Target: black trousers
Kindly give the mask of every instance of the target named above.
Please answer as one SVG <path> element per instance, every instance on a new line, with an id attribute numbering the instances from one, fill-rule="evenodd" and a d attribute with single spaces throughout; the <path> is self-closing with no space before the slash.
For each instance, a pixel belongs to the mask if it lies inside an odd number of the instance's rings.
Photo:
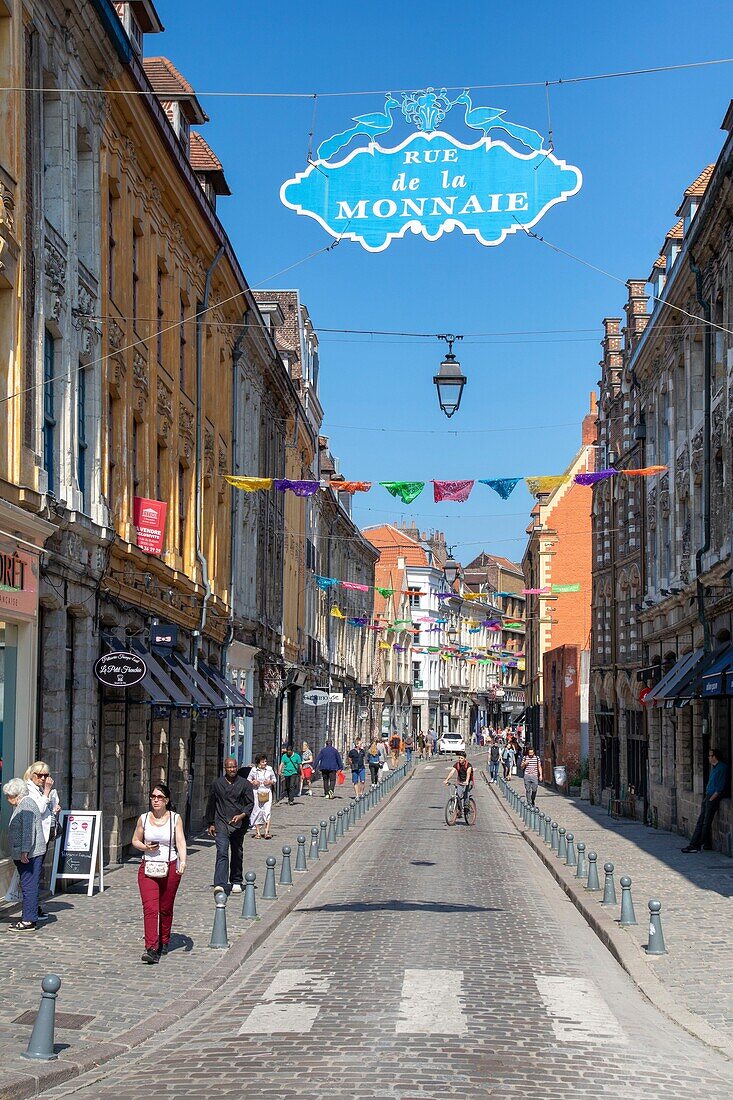
<path id="1" fill-rule="evenodd" d="M 322 770 L 322 774 L 324 793 L 326 795 L 333 792 L 335 788 L 336 776 L 336 770 Z"/>
<path id="2" fill-rule="evenodd" d="M 245 821 L 244 825 L 228 833 L 224 826 L 218 825 L 215 839 L 216 845 L 216 859 L 214 879 L 214 884 L 218 886 L 225 886 L 229 883 L 242 885 L 243 881 L 243 843 L 249 823 Z"/>
<path id="3" fill-rule="evenodd" d="M 369 766 L 372 785 L 376 785 L 378 781 L 380 767 L 380 763 L 373 764 L 369 762 Z"/>
<path id="4" fill-rule="evenodd" d="M 713 820 L 720 806 L 721 800 L 719 797 L 711 801 L 710 796 L 706 794 L 703 799 L 702 808 L 692 837 L 690 843 L 691 847 L 711 846 L 711 832 Z"/>
<path id="5" fill-rule="evenodd" d="M 294 774 L 283 776 L 286 794 L 289 802 L 294 800 L 299 783 L 299 775 L 295 772 Z"/>

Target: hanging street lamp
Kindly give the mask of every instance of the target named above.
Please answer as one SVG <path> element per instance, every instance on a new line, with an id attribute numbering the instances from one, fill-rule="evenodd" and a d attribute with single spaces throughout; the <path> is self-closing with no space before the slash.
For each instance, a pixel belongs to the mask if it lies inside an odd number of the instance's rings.
<path id="1" fill-rule="evenodd" d="M 444 564 L 443 571 L 445 579 L 451 589 L 461 573 L 461 564 L 453 558 L 453 548 L 448 548 L 449 555 Z"/>
<path id="2" fill-rule="evenodd" d="M 466 376 L 461 373 L 461 364 L 457 360 L 452 350 L 454 342 L 463 338 L 450 334 L 439 334 L 438 338 L 446 341 L 448 345 L 448 352 L 440 367 L 438 374 L 434 376 L 433 381 L 437 389 L 440 408 L 449 419 L 459 409 L 463 391 L 467 381 Z"/>

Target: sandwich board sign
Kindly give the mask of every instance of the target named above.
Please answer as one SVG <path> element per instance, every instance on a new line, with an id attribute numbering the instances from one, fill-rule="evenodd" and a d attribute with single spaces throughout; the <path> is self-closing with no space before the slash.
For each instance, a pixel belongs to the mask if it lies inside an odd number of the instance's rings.
<path id="1" fill-rule="evenodd" d="M 412 233 L 433 241 L 457 229 L 486 246 L 500 245 L 510 234 L 530 230 L 551 207 L 577 194 L 582 184 L 581 170 L 556 156 L 554 150 L 535 129 L 509 121 L 503 108 L 475 105 L 468 88 L 453 99 L 445 89 L 428 88 L 421 92 L 401 93 L 401 100 L 387 92 L 382 110 L 353 117 L 351 126 L 321 142 L 305 170 L 284 182 L 279 193 L 283 204 L 298 213 L 315 219 L 332 237 L 352 239 L 373 253 L 385 250 L 393 240 Z M 401 139 L 386 138 L 397 121 L 417 129 Z M 448 114 L 460 137 L 440 128 Z"/>
<path id="2" fill-rule="evenodd" d="M 87 881 L 87 895 L 92 897 L 95 877 L 99 877 L 99 893 L 104 891 L 102 856 L 102 811 L 72 811 L 68 810 L 60 812 L 59 823 L 62 833 L 56 838 L 50 886 L 51 892 L 55 894 L 57 879 Z"/>

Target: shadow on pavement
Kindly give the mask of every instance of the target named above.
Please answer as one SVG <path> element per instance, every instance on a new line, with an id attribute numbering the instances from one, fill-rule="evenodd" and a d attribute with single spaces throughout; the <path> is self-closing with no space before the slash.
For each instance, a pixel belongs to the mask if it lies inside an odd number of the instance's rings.
<path id="1" fill-rule="evenodd" d="M 395 899 L 371 902 L 332 903 L 310 908 L 298 908 L 298 913 L 315 912 L 360 912 L 364 913 L 386 911 L 440 913 L 501 912 L 505 911 L 501 908 L 493 908 L 475 905 L 468 905 L 453 903 L 410 901 Z"/>

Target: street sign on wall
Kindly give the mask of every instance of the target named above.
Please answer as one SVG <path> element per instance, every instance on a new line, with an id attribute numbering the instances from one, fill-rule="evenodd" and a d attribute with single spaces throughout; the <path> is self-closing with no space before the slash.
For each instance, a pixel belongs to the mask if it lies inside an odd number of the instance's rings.
<path id="1" fill-rule="evenodd" d="M 467 89 L 453 99 L 443 90 L 429 88 L 422 92 L 402 93 L 401 101 L 389 93 L 382 110 L 354 117 L 352 126 L 322 142 L 307 168 L 281 185 L 281 202 L 298 213 L 314 218 L 334 237 L 355 240 L 370 252 L 385 250 L 393 240 L 411 232 L 434 242 L 444 233 L 457 229 L 488 246 L 500 244 L 509 234 L 533 227 L 552 206 L 578 193 L 583 180 L 579 169 L 556 157 L 536 130 L 508 121 L 502 108 L 475 106 Z M 385 145 L 384 138 L 401 114 L 403 122 L 418 130 L 394 145 Z M 466 142 L 439 128 L 451 110 L 451 121 L 464 126 Z M 481 131 L 482 138 L 471 141 L 471 132 Z M 349 149 L 355 140 L 363 143 Z"/>
<path id="2" fill-rule="evenodd" d="M 162 555 L 168 503 L 147 498 L 135 497 L 133 505 L 134 523 L 137 529 L 137 544 L 140 549 L 151 555 L 158 556 Z"/>
<path id="3" fill-rule="evenodd" d="M 303 702 L 307 705 L 316 707 L 326 705 L 329 701 L 329 692 L 325 690 L 314 689 L 304 693 L 303 698 Z"/>

